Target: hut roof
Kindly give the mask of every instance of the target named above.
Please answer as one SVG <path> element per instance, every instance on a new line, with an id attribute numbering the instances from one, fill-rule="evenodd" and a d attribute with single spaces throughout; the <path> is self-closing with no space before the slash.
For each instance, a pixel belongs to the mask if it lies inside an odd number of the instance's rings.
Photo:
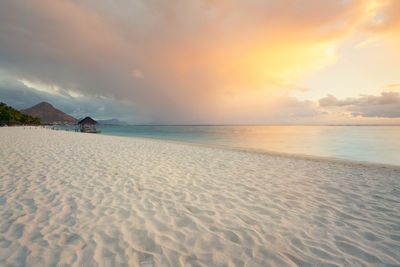
<path id="1" fill-rule="evenodd" d="M 97 121 L 96 121 L 89 117 L 87 117 L 78 122 L 78 124 L 87 124 L 92 125 L 97 124 Z"/>

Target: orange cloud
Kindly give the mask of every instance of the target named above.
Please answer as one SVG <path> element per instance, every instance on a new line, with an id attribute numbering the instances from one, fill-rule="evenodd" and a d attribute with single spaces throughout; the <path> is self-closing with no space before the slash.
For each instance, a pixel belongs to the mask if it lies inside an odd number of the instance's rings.
<path id="1" fill-rule="evenodd" d="M 291 90 L 297 90 L 299 81 L 336 61 L 339 56 L 338 47 L 342 41 L 363 30 L 369 34 L 398 31 L 398 1 L 381 0 L 323 1 L 318 0 L 298 1 L 244 1 L 217 0 L 181 1 L 140 1 L 136 0 L 113 3 L 108 1 L 88 0 L 84 2 L 68 1 L 37 0 L 24 4 L 11 0 L 4 0 L 0 6 L 0 36 L 8 36 L 11 31 L 13 37 L 0 39 L 0 55 L 7 55 L 7 65 L 0 67 L 11 70 L 21 79 L 51 84 L 86 95 L 105 96 L 130 102 L 138 110 L 161 120 L 183 116 L 194 118 L 210 117 L 217 113 L 234 116 L 240 113 L 255 113 L 281 96 Z M 375 23 L 381 16 L 383 22 Z"/>
<path id="2" fill-rule="evenodd" d="M 400 12 L 399 14 L 400 6 L 400 2 L 396 0 L 382 0 L 378 1 L 371 1 L 378 7 L 378 11 L 373 14 L 366 22 L 366 28 L 369 30 L 379 32 L 398 32 L 400 28 Z"/>
<path id="3" fill-rule="evenodd" d="M 369 33 L 381 38 L 386 42 L 392 45 L 391 49 L 393 49 L 395 53 L 399 53 L 398 45 L 400 44 L 400 1 L 396 0 L 383 0 L 375 2 L 380 8 L 371 16 L 367 19 L 364 25 L 364 30 Z"/>
<path id="4" fill-rule="evenodd" d="M 132 75 L 137 78 L 144 78 L 144 76 L 141 70 L 137 69 L 133 69 L 135 70 L 132 70 Z"/>
<path id="5" fill-rule="evenodd" d="M 395 91 L 400 90 L 400 84 L 390 84 L 386 85 L 383 89 L 385 91 Z"/>

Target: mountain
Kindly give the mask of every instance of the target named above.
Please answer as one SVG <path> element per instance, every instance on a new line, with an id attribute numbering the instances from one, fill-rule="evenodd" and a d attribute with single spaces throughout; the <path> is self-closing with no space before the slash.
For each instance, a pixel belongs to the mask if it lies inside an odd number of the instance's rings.
<path id="1" fill-rule="evenodd" d="M 27 109 L 21 110 L 22 113 L 31 116 L 40 118 L 41 122 L 47 124 L 56 124 L 67 125 L 76 124 L 77 120 L 76 119 L 61 111 L 55 108 L 50 104 L 46 102 L 43 102 Z"/>
<path id="2" fill-rule="evenodd" d="M 115 118 L 111 119 L 105 120 L 98 120 L 96 121 L 100 124 L 107 125 L 127 125 L 127 123 L 119 120 Z"/>
<path id="3" fill-rule="evenodd" d="M 0 102 L 0 126 L 10 125 L 17 124 L 39 125 L 41 124 L 41 123 L 40 119 L 27 115 L 23 114 L 19 111 L 9 106 L 8 106 L 4 103 Z"/>

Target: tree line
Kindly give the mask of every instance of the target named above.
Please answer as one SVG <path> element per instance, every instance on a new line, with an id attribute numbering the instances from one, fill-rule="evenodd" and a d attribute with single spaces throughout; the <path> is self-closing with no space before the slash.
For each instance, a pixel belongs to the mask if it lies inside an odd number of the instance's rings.
<path id="1" fill-rule="evenodd" d="M 8 106 L 4 103 L 0 102 L 0 121 L 9 125 L 12 124 L 21 124 L 40 125 L 42 121 L 38 118 L 23 114 L 19 111 L 9 106 Z"/>

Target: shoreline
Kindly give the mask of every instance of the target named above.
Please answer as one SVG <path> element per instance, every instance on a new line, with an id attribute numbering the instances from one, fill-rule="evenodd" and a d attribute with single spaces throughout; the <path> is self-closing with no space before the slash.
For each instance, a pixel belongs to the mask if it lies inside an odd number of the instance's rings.
<path id="1" fill-rule="evenodd" d="M 237 147 L 233 146 L 213 144 L 199 143 L 187 141 L 183 141 L 153 137 L 130 136 L 116 135 L 104 133 L 97 134 L 103 136 L 122 137 L 126 138 L 130 138 L 142 140 L 147 140 L 159 142 L 166 142 L 168 143 L 210 148 L 217 149 L 221 149 L 229 151 L 235 151 L 245 153 L 250 153 L 294 159 L 303 160 L 307 160 L 316 162 L 333 163 L 339 164 L 347 166 L 357 166 L 372 169 L 385 170 L 396 171 L 400 172 L 400 165 L 382 163 L 367 161 L 362 161 L 351 159 L 345 159 L 333 157 L 311 155 L 307 154 L 282 152 L 252 148 Z M 33 126 L 24 126 L 27 127 L 34 127 L 47 129 L 54 130 L 49 127 Z M 61 129 L 57 129 L 57 130 L 69 132 L 79 133 L 81 132 L 77 132 Z M 352 126 L 358 126 L 356 125 L 349 125 Z M 389 125 L 392 126 L 398 126 L 396 125 Z M 22 126 L 15 126 L 18 127 L 24 127 Z M 81 134 L 87 134 L 86 132 Z"/>
<path id="2" fill-rule="evenodd" d="M 334 163 L 349 166 L 356 166 L 374 169 L 384 170 L 387 169 L 392 171 L 396 171 L 400 172 L 400 165 L 396 165 L 381 163 L 365 161 L 360 161 L 349 159 L 343 159 L 332 157 L 327 157 L 296 153 L 289 153 L 273 151 L 270 151 L 252 148 L 247 148 L 224 145 L 210 144 L 198 143 L 186 141 L 181 141 L 168 139 L 164 139 L 151 137 L 127 136 L 123 136 L 108 134 L 99 134 L 105 136 L 121 137 L 137 139 L 142 140 L 146 140 L 176 144 L 186 145 L 198 147 L 203 147 L 216 149 L 220 149 L 230 151 L 235 151 L 245 153 L 251 153 L 263 155 L 280 157 L 293 159 L 314 161 L 315 162 Z"/>
<path id="3" fill-rule="evenodd" d="M 183 141 L 153 137 L 129 136 L 117 135 L 100 133 L 95 135 L 137 139 L 140 140 L 145 140 L 159 142 L 163 142 L 175 144 L 209 148 L 214 149 L 220 149 L 230 151 L 235 151 L 245 153 L 249 153 L 262 155 L 279 157 L 291 159 L 306 160 L 315 162 L 332 163 L 348 166 L 363 167 L 371 169 L 395 171 L 400 173 L 400 165 L 382 163 L 349 159 L 344 159 L 333 157 L 311 155 L 307 154 L 282 152 L 252 148 L 237 147 L 233 146 L 213 144 L 199 143 L 187 141 Z M 12 126 L 17 128 L 28 127 L 35 129 L 42 129 L 59 131 L 63 131 L 71 133 L 77 133 L 86 135 L 88 133 L 83 133 L 62 129 L 53 129 L 48 126 Z M 355 126 L 354 124 L 349 126 Z"/>

